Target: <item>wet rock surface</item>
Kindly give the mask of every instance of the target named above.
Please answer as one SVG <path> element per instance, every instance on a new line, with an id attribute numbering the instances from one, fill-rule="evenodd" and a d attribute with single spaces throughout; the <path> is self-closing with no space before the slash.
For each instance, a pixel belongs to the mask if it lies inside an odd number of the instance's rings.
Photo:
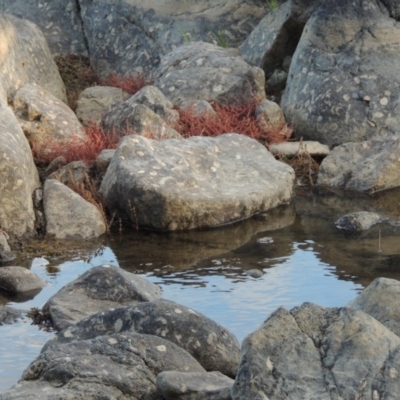
<path id="1" fill-rule="evenodd" d="M 368 229 L 377 224 L 387 220 L 387 218 L 383 217 L 378 214 L 364 211 L 353 213 L 345 215 L 337 220 L 335 223 L 336 227 L 347 231 L 360 231 Z"/>
<path id="2" fill-rule="evenodd" d="M 161 289 L 156 285 L 140 277 L 121 269 L 105 265 L 93 268 L 88 271 L 72 282 L 63 287 L 59 292 L 49 299 L 43 307 L 44 311 L 50 314 L 54 326 L 57 330 L 61 330 L 97 312 L 124 305 L 138 302 L 155 300 L 161 297 Z"/>
<path id="3" fill-rule="evenodd" d="M 7 324 L 12 324 L 16 322 L 22 318 L 22 313 L 21 311 L 9 306 L 1 306 L 0 309 L 0 325 Z"/>
<path id="4" fill-rule="evenodd" d="M 13 293 L 17 293 L 34 291 L 42 289 L 47 283 L 28 269 L 23 267 L 17 266 L 13 266 L 11 267 L 0 267 L 0 288 Z"/>

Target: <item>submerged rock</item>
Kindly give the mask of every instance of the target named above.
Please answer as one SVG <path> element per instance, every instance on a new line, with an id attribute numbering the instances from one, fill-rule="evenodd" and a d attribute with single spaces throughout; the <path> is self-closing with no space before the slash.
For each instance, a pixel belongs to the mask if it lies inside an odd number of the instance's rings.
<path id="1" fill-rule="evenodd" d="M 294 175 L 293 169 L 287 165 L 276 160 L 265 147 L 255 140 L 239 134 L 224 134 L 215 138 L 205 137 L 193 137 L 183 140 L 150 140 L 137 135 L 126 137 L 122 139 L 101 184 L 100 191 L 104 196 L 110 209 L 124 215 L 128 215 L 133 224 L 142 227 L 161 230 L 180 230 L 218 226 L 247 218 L 255 214 L 275 207 L 291 200 L 293 187 Z"/>
<path id="2" fill-rule="evenodd" d="M 161 298 L 161 289 L 156 285 L 134 274 L 125 271 L 119 268 L 103 265 L 89 270 L 76 279 L 65 286 L 49 299 L 43 307 L 43 311 L 50 314 L 54 327 L 60 331 L 75 323 L 89 316 L 111 308 L 138 302 L 155 300 Z"/>
<path id="3" fill-rule="evenodd" d="M 372 212 L 360 211 L 361 212 L 356 212 L 345 215 L 338 219 L 335 223 L 337 228 L 349 231 L 359 231 L 366 230 L 377 224 L 387 220 L 387 218 L 383 217 L 378 214 Z"/>

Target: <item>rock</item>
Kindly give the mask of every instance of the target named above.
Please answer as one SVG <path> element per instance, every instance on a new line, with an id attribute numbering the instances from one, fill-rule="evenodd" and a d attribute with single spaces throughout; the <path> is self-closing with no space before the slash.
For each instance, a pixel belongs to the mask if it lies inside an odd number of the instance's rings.
<path id="1" fill-rule="evenodd" d="M 242 105 L 255 100 L 261 100 L 265 98 L 265 77 L 263 72 L 260 68 L 252 67 L 241 58 L 234 49 L 225 49 L 212 44 L 201 42 L 193 42 L 177 48 L 163 57 L 156 73 L 154 85 L 158 87 L 169 100 L 178 105 L 187 100 L 200 100 L 213 101 L 226 105 Z"/>
<path id="2" fill-rule="evenodd" d="M 67 238 L 70 239 L 88 239 L 98 237 L 106 232 L 106 224 L 102 213 L 96 206 L 84 199 L 72 190 L 55 179 L 47 179 L 44 185 L 44 208 L 46 220 L 46 229 L 47 235 L 52 235 L 59 239 Z"/>
<path id="3" fill-rule="evenodd" d="M 398 307 L 396 306 L 400 297 L 400 282 L 396 280 L 387 278 L 377 278 L 352 301 L 346 306 L 353 309 L 365 312 L 380 322 L 397 335 L 400 336 L 400 313 Z"/>
<path id="4" fill-rule="evenodd" d="M 24 132 L 30 142 L 40 145 L 44 145 L 48 142 L 54 141 L 58 143 L 68 142 L 72 139 L 86 141 L 86 134 L 82 126 L 73 111 L 64 103 L 44 89 L 32 84 L 27 84 L 18 89 L 13 99 L 13 108 Z"/>
<path id="5" fill-rule="evenodd" d="M 347 143 L 343 145 L 335 147 L 323 161 L 320 166 L 317 184 L 346 190 L 350 190 L 371 193 L 400 186 L 400 161 L 397 155 L 400 148 L 400 138 L 396 137 L 388 137 L 383 140 L 372 140 L 359 143 Z"/>
<path id="6" fill-rule="evenodd" d="M 130 306 L 122 307 L 102 312 L 87 318 L 75 324 L 60 332 L 57 337 L 47 343 L 45 347 L 54 347 L 67 342 L 90 339 L 100 335 L 106 335 L 118 332 L 122 333 L 130 331 L 148 335 L 157 335 L 181 347 L 194 357 L 207 371 L 218 371 L 233 378 L 236 374 L 239 354 L 239 345 L 236 338 L 220 325 L 203 315 L 184 306 L 168 300 L 154 300 L 156 301 L 144 302 Z"/>
<path id="7" fill-rule="evenodd" d="M 399 79 L 400 57 L 397 47 L 400 42 L 400 27 L 393 23 L 394 8 L 382 6 L 382 2 L 372 2 L 366 7 L 364 2 L 355 2 L 330 0 L 323 3 L 307 22 L 291 64 L 286 88 L 282 98 L 281 105 L 288 122 L 296 127 L 296 135 L 305 139 L 317 140 L 330 146 L 351 142 L 361 142 L 372 138 L 384 132 L 398 132 L 400 117 L 396 110 L 399 99 Z M 384 1 L 389 4 L 395 4 L 392 0 Z"/>
<path id="8" fill-rule="evenodd" d="M 67 2 L 63 0 L 44 0 L 39 3 L 35 0 L 26 0 L 23 2 L 12 0 L 2 0 L 0 4 L 1 11 L 29 20 L 33 22 L 40 27 L 53 54 L 80 54 L 87 55 L 87 48 L 85 44 L 84 34 L 79 13 L 78 3 L 71 0 Z M 69 17 L 66 18 L 66 12 Z"/>
<path id="9" fill-rule="evenodd" d="M 330 152 L 329 147 L 320 143 L 316 141 L 300 141 L 298 142 L 287 142 L 272 144 L 268 146 L 270 152 L 275 156 L 292 157 L 298 154 L 307 153 L 313 157 L 326 157 Z"/>
<path id="10" fill-rule="evenodd" d="M 245 273 L 246 275 L 251 277 L 257 279 L 261 278 L 264 274 L 261 270 L 256 269 L 246 270 Z"/>
<path id="11" fill-rule="evenodd" d="M 106 86 L 94 86 L 85 89 L 80 94 L 77 103 L 76 115 L 84 125 L 88 125 L 92 123 L 100 124 L 102 115 L 108 107 L 117 102 L 126 101 L 129 95 L 119 88 Z"/>
<path id="12" fill-rule="evenodd" d="M 16 90 L 28 83 L 35 83 L 43 88 L 62 101 L 66 101 L 66 93 L 64 84 L 58 71 L 58 69 L 51 55 L 45 39 L 42 33 L 38 27 L 29 21 L 20 19 L 13 16 L 0 13 L 0 34 L 2 45 L 0 52 L 0 102 L 7 103 L 7 100 L 12 98 Z"/>
<path id="13" fill-rule="evenodd" d="M 75 184 L 79 184 L 85 182 L 90 175 L 90 168 L 82 161 L 74 161 L 72 162 L 60 167 L 57 171 L 53 172 L 47 176 L 47 179 L 55 179 L 64 184 L 64 185 Z"/>
<path id="14" fill-rule="evenodd" d="M 284 64 L 288 57 L 292 56 L 296 49 L 297 44 L 302 34 L 303 29 L 306 23 L 315 10 L 324 2 L 321 0 L 289 0 L 284 2 L 265 16 L 241 45 L 239 48 L 242 57 L 251 65 L 259 67 L 263 69 L 268 80 L 278 68 L 282 68 L 286 69 Z"/>
<path id="15" fill-rule="evenodd" d="M 335 222 L 336 227 L 340 229 L 351 231 L 359 231 L 366 230 L 377 224 L 387 220 L 387 218 L 385 218 L 376 213 L 364 211 L 359 211 L 361 212 L 356 212 L 349 214 L 344 215 Z"/>
<path id="16" fill-rule="evenodd" d="M 0 288 L 13 293 L 17 293 L 40 290 L 47 284 L 39 277 L 28 269 L 23 267 L 15 266 L 10 267 L 0 267 Z"/>
<path id="17" fill-rule="evenodd" d="M 102 336 L 89 340 L 71 343 L 52 349 L 48 349 L 40 354 L 23 373 L 21 382 L 0 396 L 0 400 L 21 399 L 81 399 L 117 399 L 162 400 L 161 395 L 157 392 L 156 383 L 156 378 L 159 373 L 166 370 L 172 370 L 184 372 L 203 372 L 204 370 L 197 361 L 181 348 L 168 341 L 152 335 L 143 335 L 135 333 L 126 333 L 107 336 Z"/>
<path id="18" fill-rule="evenodd" d="M 22 314 L 21 311 L 9 306 L 1 306 L 0 309 L 0 325 L 7 324 L 12 324 L 16 322 L 22 318 Z M 0 270 L 0 275 L 1 273 L 1 268 Z"/>
<path id="19" fill-rule="evenodd" d="M 1 127 L 0 134 L 0 171 L 0 227 L 10 235 L 21 236 L 26 234 L 30 234 L 34 231 L 35 217 L 32 198 L 32 194 L 40 185 L 38 173 L 32 157 L 32 153 L 27 140 L 15 117 L 10 108 L 0 102 L 0 123 Z M 2 18 L 0 14 L 0 24 Z"/>
<path id="20" fill-rule="evenodd" d="M 58 170 L 62 167 L 66 165 L 67 165 L 67 161 L 65 157 L 63 156 L 58 156 L 51 161 L 45 170 L 45 175 L 48 176 L 54 172 Z"/>
<path id="21" fill-rule="evenodd" d="M 183 44 L 186 40 L 197 41 L 211 41 L 217 38 L 220 42 L 227 41 L 233 46 L 240 44 L 258 22 L 266 13 L 265 5 L 260 0 L 250 0 L 245 3 L 239 0 L 232 0 L 228 2 L 221 0 L 202 1 L 194 0 L 176 0 L 165 3 L 154 1 L 146 2 L 135 0 L 114 3 L 105 1 L 80 0 L 81 14 L 88 43 L 91 62 L 101 77 L 106 77 L 112 73 L 122 76 L 137 73 L 151 77 L 159 64 L 160 56 Z"/>
<path id="22" fill-rule="evenodd" d="M 158 139 L 177 138 L 181 137 L 177 131 L 166 124 L 158 115 L 145 105 L 135 103 L 131 104 L 127 102 L 120 103 L 116 103 L 106 109 L 102 118 L 101 123 L 103 130 L 108 134 L 115 134 L 119 135 L 126 134 L 135 134 Z"/>
<path id="23" fill-rule="evenodd" d="M 300 307 L 295 308 L 290 312 L 282 308 L 278 309 L 258 330 L 246 337 L 242 344 L 240 365 L 232 393 L 232 400 L 247 399 L 316 399 L 320 400 L 362 398 L 374 399 L 389 398 L 396 398 L 400 389 L 400 382 L 395 378 L 400 367 L 400 338 L 367 314 L 349 308 L 333 309 L 325 309 L 306 302 Z"/>
<path id="24" fill-rule="evenodd" d="M 231 400 L 231 396 L 230 391 L 234 381 L 218 372 L 187 372 L 165 371 L 158 374 L 156 382 L 158 391 L 160 392 L 165 400 Z"/>
<path id="25" fill-rule="evenodd" d="M 118 268 L 103 265 L 89 270 L 74 281 L 66 285 L 47 301 L 43 307 L 43 311 L 50 314 L 55 328 L 60 331 L 77 322 L 96 313 L 120 306 L 139 302 L 155 300 L 161 298 L 161 291 L 158 286 L 134 274 L 130 273 Z"/>
<path id="26" fill-rule="evenodd" d="M 104 197 L 110 209 L 129 216 L 133 223 L 142 227 L 161 230 L 179 230 L 218 226 L 247 218 L 254 214 L 273 208 L 284 202 L 291 200 L 294 176 L 292 168 L 275 160 L 265 147 L 255 140 L 239 134 L 224 134 L 215 138 L 205 137 L 193 137 L 183 140 L 169 140 L 157 141 L 134 135 L 122 139 L 101 183 L 100 192 Z"/>
<path id="27" fill-rule="evenodd" d="M 256 116 L 258 125 L 266 132 L 274 132 L 278 133 L 284 137 L 289 137 L 293 131 L 287 126 L 285 118 L 281 109 L 278 104 L 270 100 L 264 99 L 259 105 L 256 110 Z"/>
<path id="28" fill-rule="evenodd" d="M 189 114 L 194 117 L 208 119 L 213 119 L 217 118 L 217 114 L 213 108 L 210 103 L 204 100 L 188 100 L 181 103 L 179 109 Z"/>
<path id="29" fill-rule="evenodd" d="M 112 149 L 106 149 L 101 151 L 101 152 L 98 156 L 95 161 L 95 164 L 97 172 L 101 173 L 105 173 L 114 155 L 116 150 Z"/>
<path id="30" fill-rule="evenodd" d="M 8 235 L 3 231 L 0 228 L 0 264 L 14 260 L 16 257 L 14 253 L 12 252 L 7 240 L 8 239 L 9 239 Z"/>

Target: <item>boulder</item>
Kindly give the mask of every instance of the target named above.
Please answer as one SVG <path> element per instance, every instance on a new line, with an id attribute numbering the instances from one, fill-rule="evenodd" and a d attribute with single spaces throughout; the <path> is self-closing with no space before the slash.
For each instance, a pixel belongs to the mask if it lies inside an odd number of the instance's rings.
<path id="1" fill-rule="evenodd" d="M 67 2 L 63 0 L 44 0 L 39 3 L 35 0 L 25 0 L 21 2 L 13 0 L 2 0 L 0 3 L 0 10 L 6 13 L 15 15 L 15 16 L 29 20 L 39 26 L 45 37 L 52 54 L 78 54 L 87 55 L 87 47 L 85 44 L 85 39 L 82 27 L 82 22 L 79 13 L 79 2 L 68 0 Z"/>
<path id="2" fill-rule="evenodd" d="M 217 114 L 210 103 L 204 100 L 187 100 L 180 103 L 179 107 L 181 111 L 187 113 L 191 116 L 198 118 L 204 118 L 205 120 L 212 119 L 217 119 Z"/>
<path id="3" fill-rule="evenodd" d="M 287 142 L 271 144 L 268 147 L 269 150 L 273 155 L 283 157 L 292 157 L 298 154 L 306 153 L 314 157 L 325 157 L 331 152 L 328 146 L 316 141 L 299 141 L 297 142 Z"/>
<path id="4" fill-rule="evenodd" d="M 0 13 L 0 101 L 6 103 L 8 99 L 11 99 L 16 90 L 25 84 L 30 83 L 35 83 L 43 88 L 62 101 L 66 101 L 66 94 L 65 87 L 60 75 L 57 67 L 51 55 L 46 41 L 42 33 L 38 27 L 29 21 L 20 19 L 13 16 Z"/>
<path id="5" fill-rule="evenodd" d="M 250 0 L 245 3 L 239 0 L 232 0 L 228 2 L 220 0 L 203 1 L 193 0 L 171 0 L 161 3 L 154 0 L 146 2 L 135 0 L 119 2 L 111 2 L 103 0 L 80 0 L 81 14 L 89 50 L 91 61 L 96 70 L 102 77 L 106 77 L 113 72 L 120 76 L 138 73 L 151 77 L 160 62 L 160 55 L 164 54 L 188 41 L 215 41 L 223 45 L 239 45 L 267 12 L 264 3 L 259 0 Z"/>
<path id="6" fill-rule="evenodd" d="M 35 221 L 35 216 L 32 198 L 33 191 L 40 186 L 38 173 L 32 157 L 32 153 L 28 142 L 13 113 L 9 107 L 0 102 L 0 122 L 1 126 L 0 135 L 0 180 L 0 227 L 10 235 L 20 236 L 33 233 Z M 0 14 L 0 23 L 2 18 Z"/>
<path id="7" fill-rule="evenodd" d="M 39 277 L 28 269 L 23 267 L 15 266 L 9 267 L 0 267 L 0 288 L 13 293 L 20 293 L 40 290 L 47 284 Z"/>
<path id="8" fill-rule="evenodd" d="M 90 168 L 82 161 L 74 161 L 65 165 L 60 165 L 60 167 L 49 175 L 48 174 L 47 179 L 55 179 L 64 184 L 64 185 L 75 184 L 82 184 L 87 180 L 90 175 Z M 60 163 L 64 160 L 60 160 Z"/>
<path id="9" fill-rule="evenodd" d="M 133 333 L 122 334 L 107 335 L 88 340 L 71 343 L 52 349 L 48 349 L 42 352 L 36 360 L 25 370 L 19 383 L 8 391 L 0 396 L 0 400 L 22 399 L 32 400 L 40 398 L 44 400 L 59 399 L 126 399 L 149 400 L 162 400 L 162 396 L 157 392 L 156 383 L 156 376 L 164 370 L 172 370 L 184 372 L 205 372 L 197 361 L 181 348 L 170 342 L 156 336 Z"/>
<path id="10" fill-rule="evenodd" d="M 12 252 L 10 247 L 8 243 L 9 236 L 5 232 L 0 229 L 0 264 L 14 260 L 16 257 L 14 253 Z"/>
<path id="11" fill-rule="evenodd" d="M 287 126 L 285 118 L 283 114 L 282 110 L 278 104 L 270 100 L 264 99 L 258 106 L 256 110 L 255 117 L 257 118 L 257 122 L 261 129 L 266 132 L 274 132 L 278 133 L 284 137 L 291 137 L 292 129 Z"/>
<path id="12" fill-rule="evenodd" d="M 9 306 L 1 306 L 0 309 L 0 325 L 7 324 L 12 324 L 16 322 L 22 318 L 22 314 L 21 311 Z M 0 272 L 1 274 L 1 269 Z"/>
<path id="13" fill-rule="evenodd" d="M 365 312 L 380 322 L 397 335 L 400 336 L 400 312 L 397 306 L 400 295 L 400 282 L 394 279 L 384 278 L 377 278 L 352 301 L 346 306 L 353 309 Z"/>
<path id="14" fill-rule="evenodd" d="M 292 168 L 276 160 L 265 147 L 255 140 L 239 134 L 224 134 L 215 138 L 205 137 L 193 137 L 183 140 L 150 140 L 138 135 L 133 135 L 122 139 L 102 181 L 100 191 L 112 211 L 128 216 L 135 225 L 160 230 L 176 230 L 200 228 L 217 226 L 247 218 L 254 214 L 273 208 L 291 200 L 294 177 Z"/>
<path id="15" fill-rule="evenodd" d="M 240 57 L 235 49 L 226 49 L 209 43 L 199 42 L 194 42 L 179 47 L 164 56 L 159 67 L 156 72 L 154 85 L 158 87 L 169 100 L 178 105 L 187 100 L 200 100 L 213 101 L 226 105 L 242 105 L 252 101 L 265 99 L 265 77 L 263 72 L 260 68 L 250 66 Z"/>
<path id="16" fill-rule="evenodd" d="M 82 320 L 62 331 L 52 340 L 47 343 L 46 347 L 54 347 L 73 341 L 80 341 L 90 339 L 102 335 L 127 332 L 135 332 L 148 335 L 155 335 L 172 342 L 184 349 L 190 354 L 208 371 L 218 371 L 232 378 L 236 375 L 239 353 L 239 344 L 234 336 L 220 325 L 200 313 L 174 302 L 166 300 L 156 300 L 148 302 L 144 302 L 129 306 L 104 311 Z"/>
<path id="17" fill-rule="evenodd" d="M 96 159 L 95 162 L 96 169 L 98 173 L 105 173 L 114 155 L 116 150 L 112 149 L 106 149 L 101 151 L 101 152 Z"/>
<path id="18" fill-rule="evenodd" d="M 368 140 L 385 132 L 398 132 L 400 117 L 396 107 L 399 101 L 399 80 L 400 56 L 398 49 L 400 42 L 400 26 L 395 22 L 396 8 L 392 0 L 365 3 L 359 1 L 351 2 L 344 0 L 327 0 L 310 17 L 305 27 L 291 64 L 286 88 L 281 101 L 282 108 L 289 123 L 296 127 L 296 135 L 305 139 L 317 140 L 330 146 L 351 142 L 359 142 Z M 386 8 L 382 3 L 393 4 Z"/>
<path id="19" fill-rule="evenodd" d="M 86 137 L 85 131 L 72 110 L 64 103 L 43 88 L 33 84 L 26 84 L 17 90 L 13 99 L 13 109 L 15 114 L 18 118 L 24 132 L 30 142 L 40 145 L 44 145 L 50 141 L 60 142 L 61 143 L 70 141 L 72 139 L 85 141 Z"/>
<path id="20" fill-rule="evenodd" d="M 135 134 L 157 139 L 180 138 L 180 134 L 174 129 L 165 123 L 163 119 L 148 107 L 144 105 L 135 103 L 130 103 L 128 101 L 116 103 L 106 109 L 101 121 L 101 125 L 106 134 L 114 134 L 118 135 L 129 134 Z"/>
<path id="21" fill-rule="evenodd" d="M 103 265 L 89 270 L 72 282 L 66 285 L 47 301 L 43 307 L 44 312 L 50 314 L 55 329 L 59 331 L 85 318 L 97 313 L 111 308 L 144 301 L 151 301 L 161 298 L 161 291 L 158 286 L 134 274 L 125 271 L 119 268 Z"/>
<path id="22" fill-rule="evenodd" d="M 158 374 L 156 383 L 158 391 L 160 392 L 165 400 L 231 400 L 230 390 L 234 382 L 233 379 L 229 378 L 218 372 L 187 372 L 165 371 Z"/>
<path id="23" fill-rule="evenodd" d="M 348 231 L 361 231 L 366 230 L 377 224 L 388 219 L 376 213 L 364 211 L 360 211 L 348 214 L 347 214 L 339 218 L 335 223 L 336 227 Z"/>
<path id="24" fill-rule="evenodd" d="M 400 392 L 400 381 L 396 378 L 400 367 L 400 338 L 369 315 L 349 308 L 327 309 L 308 303 L 289 311 L 279 308 L 262 326 L 243 340 L 239 369 L 232 391 L 232 400 L 253 399 L 317 399 L 322 400 L 363 398 L 367 399 L 396 398 Z"/>
<path id="25" fill-rule="evenodd" d="M 125 101 L 130 96 L 121 89 L 116 87 L 102 86 L 94 86 L 84 89 L 80 94 L 77 103 L 76 115 L 84 125 L 88 125 L 92 123 L 100 124 L 102 115 L 108 107 L 117 102 Z"/>
<path id="26" fill-rule="evenodd" d="M 106 223 L 102 212 L 94 205 L 83 198 L 68 187 L 54 179 L 49 179 L 45 181 L 43 198 L 46 221 L 46 233 L 59 239 L 88 239 L 98 237 L 106 232 Z"/>
<path id="27" fill-rule="evenodd" d="M 400 150 L 400 137 L 392 136 L 385 139 L 378 139 L 366 141 L 359 143 L 348 143 L 335 147 L 323 161 L 320 166 L 317 184 L 323 186 L 347 190 L 372 193 L 400 186 L 400 159 L 397 157 Z"/>

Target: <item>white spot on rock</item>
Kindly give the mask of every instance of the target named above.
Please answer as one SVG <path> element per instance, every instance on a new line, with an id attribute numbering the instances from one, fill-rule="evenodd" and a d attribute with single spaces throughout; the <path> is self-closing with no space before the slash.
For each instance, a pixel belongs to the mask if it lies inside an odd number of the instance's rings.
<path id="1" fill-rule="evenodd" d="M 161 352 L 165 352 L 166 350 L 166 346 L 164 345 L 159 345 L 158 347 L 157 345 L 157 350 Z"/>
<path id="2" fill-rule="evenodd" d="M 182 312 L 182 310 L 178 309 L 173 310 L 176 312 L 174 313 L 181 314 Z"/>
<path id="3" fill-rule="evenodd" d="M 109 338 L 108 341 L 111 345 L 113 345 L 119 342 L 117 340 L 113 338 Z"/>
<path id="4" fill-rule="evenodd" d="M 386 97 L 384 97 L 380 99 L 380 104 L 385 106 L 386 105 L 388 104 L 388 98 Z"/>

